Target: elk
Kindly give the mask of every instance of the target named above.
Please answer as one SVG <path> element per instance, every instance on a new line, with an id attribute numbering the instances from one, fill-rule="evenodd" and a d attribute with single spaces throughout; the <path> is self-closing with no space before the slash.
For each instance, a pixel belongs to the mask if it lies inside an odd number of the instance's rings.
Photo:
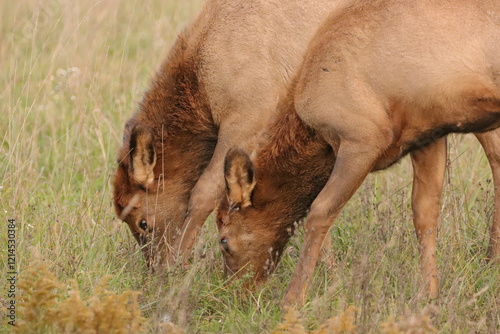
<path id="1" fill-rule="evenodd" d="M 500 129 L 493 132 L 500 124 L 500 8 L 496 1 L 450 0 L 437 1 L 427 0 L 401 1 L 373 0 L 350 3 L 333 11 L 323 23 L 310 43 L 302 65 L 277 109 L 276 117 L 260 140 L 252 159 L 244 149 L 233 148 L 227 153 L 225 161 L 226 197 L 219 205 L 217 215 L 221 249 L 228 274 L 241 275 L 253 267 L 255 282 L 262 282 L 271 273 L 295 227 L 295 222 L 306 216 L 304 241 L 296 268 L 283 298 L 284 303 L 304 303 L 323 239 L 341 210 L 369 173 L 387 168 L 407 154 L 411 157 L 414 174 L 412 197 L 413 220 L 419 247 L 423 286 L 429 298 L 437 298 L 436 231 L 446 163 L 446 134 L 475 132 L 487 155 L 493 172 L 495 189 L 500 188 Z M 495 211 L 488 256 L 498 262 L 500 251 L 500 197 L 495 193 Z"/>
<path id="2" fill-rule="evenodd" d="M 269 115 L 275 112 L 277 98 L 294 72 L 300 65 L 308 44 L 320 23 L 339 0 L 293 0 L 289 1 L 271 0 L 261 1 L 207 0 L 199 15 L 178 37 L 139 105 L 138 111 L 125 125 L 122 145 L 118 151 L 118 164 L 114 180 L 114 202 L 116 213 L 128 226 L 142 248 L 148 264 L 161 264 L 189 251 L 197 233 L 224 193 L 223 161 L 228 149 L 257 133 L 264 125 Z"/>

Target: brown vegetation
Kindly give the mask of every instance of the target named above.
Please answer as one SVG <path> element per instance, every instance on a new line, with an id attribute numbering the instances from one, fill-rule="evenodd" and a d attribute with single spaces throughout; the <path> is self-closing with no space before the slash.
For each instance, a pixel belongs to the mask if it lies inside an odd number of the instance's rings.
<path id="1" fill-rule="evenodd" d="M 139 292 L 131 291 L 126 291 L 120 294 L 107 290 L 108 281 L 111 276 L 105 276 L 96 287 L 92 296 L 85 300 L 82 298 L 75 279 L 71 283 L 71 289 L 67 295 L 66 288 L 48 269 L 39 256 L 35 256 L 34 260 L 24 269 L 18 284 L 20 290 L 19 317 L 13 330 L 17 333 L 85 333 L 89 334 L 110 333 L 137 333 L 144 332 L 145 319 L 141 315 L 137 299 Z"/>

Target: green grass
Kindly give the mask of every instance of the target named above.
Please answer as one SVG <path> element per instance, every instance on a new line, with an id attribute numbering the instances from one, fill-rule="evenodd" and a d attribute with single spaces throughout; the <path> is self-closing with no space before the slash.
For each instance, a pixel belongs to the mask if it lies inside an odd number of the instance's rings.
<path id="1" fill-rule="evenodd" d="M 147 332 L 158 333 L 164 322 L 172 322 L 190 333 L 268 333 L 283 320 L 280 299 L 296 264 L 303 235 L 294 237 L 274 275 L 263 289 L 252 293 L 244 292 L 243 281 L 227 283 L 222 274 L 222 258 L 218 251 L 215 225 L 212 218 L 205 225 L 195 247 L 191 266 L 187 269 L 150 276 L 135 241 L 124 224 L 114 216 L 110 182 L 115 166 L 115 156 L 126 120 L 134 113 L 143 91 L 178 33 L 200 9 L 201 0 L 131 1 L 5 0 L 0 2 L 0 103 L 3 110 L 0 125 L 0 239 L 1 283 L 7 279 L 7 219 L 16 218 L 17 264 L 20 273 L 30 261 L 31 247 L 36 248 L 52 272 L 68 286 L 71 279 L 77 280 L 82 296 L 88 296 L 104 276 L 111 274 L 110 289 L 119 293 L 129 289 L 141 291 L 139 302 L 143 315 L 148 319 Z M 358 309 L 355 322 L 360 333 L 379 332 L 378 327 L 389 318 L 421 313 L 428 304 L 415 298 L 419 285 L 418 252 L 411 219 L 411 164 L 407 158 L 388 171 L 370 175 L 346 207 L 336 225 L 331 229 L 333 265 L 325 261 L 317 266 L 307 305 L 300 312 L 306 330 L 312 330 L 352 305 Z M 432 318 L 433 325 L 444 333 L 500 333 L 500 268 L 484 262 L 493 212 L 493 187 L 487 161 L 476 140 L 471 135 L 449 137 L 449 163 L 442 202 L 443 209 L 438 234 L 438 265 L 440 294 Z M 1 303 L 6 307 L 8 287 L 2 283 Z M 1 314 L 0 332 L 8 331 L 3 307 Z"/>

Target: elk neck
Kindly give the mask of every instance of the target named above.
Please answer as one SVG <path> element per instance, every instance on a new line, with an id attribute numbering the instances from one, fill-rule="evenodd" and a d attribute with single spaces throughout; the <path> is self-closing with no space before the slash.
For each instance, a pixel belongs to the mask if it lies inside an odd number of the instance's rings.
<path id="1" fill-rule="evenodd" d="M 189 37 L 182 33 L 177 39 L 167 58 L 158 71 L 140 103 L 138 112 L 126 125 L 125 137 L 129 134 L 134 124 L 142 124 L 148 126 L 153 133 L 158 159 L 168 159 L 169 154 L 174 157 L 183 156 L 183 162 L 193 160 L 194 166 L 199 166 L 196 170 L 202 170 L 209 162 L 217 141 L 217 135 L 218 129 L 212 118 L 211 111 L 204 87 L 199 74 L 199 52 L 197 48 L 188 44 Z"/>
<path id="2" fill-rule="evenodd" d="M 293 97 L 293 90 L 291 90 L 283 101 L 279 103 L 277 117 L 265 134 L 260 142 L 255 163 L 257 183 L 252 197 L 256 207 L 272 206 L 271 212 L 281 212 L 281 217 L 287 217 L 283 220 L 275 223 L 287 228 L 304 217 L 308 209 L 327 181 L 333 169 L 335 158 L 333 150 L 314 130 L 306 125 L 299 117 L 296 112 Z"/>

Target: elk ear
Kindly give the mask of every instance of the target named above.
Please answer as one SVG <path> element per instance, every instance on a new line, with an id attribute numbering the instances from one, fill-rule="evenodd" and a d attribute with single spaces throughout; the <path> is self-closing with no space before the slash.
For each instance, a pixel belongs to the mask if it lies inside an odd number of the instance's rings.
<path id="1" fill-rule="evenodd" d="M 138 183 L 145 187 L 149 186 L 154 181 L 154 174 L 153 170 L 156 163 L 156 154 L 154 144 L 154 139 L 151 130 L 141 125 L 136 125 L 132 130 L 130 138 L 130 158 L 129 171 Z"/>
<path id="2" fill-rule="evenodd" d="M 244 150 L 237 148 L 229 149 L 225 159 L 224 172 L 228 196 L 231 202 L 240 205 L 240 207 L 244 208 L 252 205 L 251 198 L 252 192 L 256 184 L 254 169 L 254 166 L 248 154 Z"/>

